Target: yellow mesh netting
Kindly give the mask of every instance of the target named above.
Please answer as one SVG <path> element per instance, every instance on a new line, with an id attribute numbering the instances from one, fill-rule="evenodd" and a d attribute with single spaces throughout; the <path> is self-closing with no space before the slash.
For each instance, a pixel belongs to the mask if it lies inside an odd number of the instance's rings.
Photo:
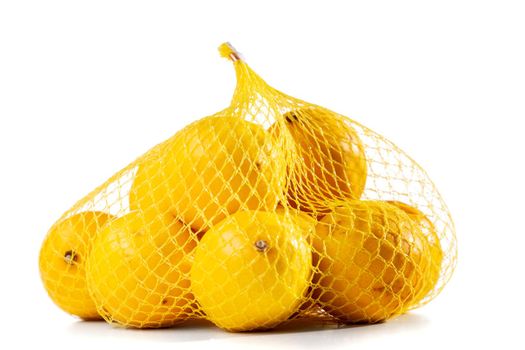
<path id="1" fill-rule="evenodd" d="M 436 188 L 420 166 L 390 141 L 352 120 L 322 107 L 291 97 L 267 85 L 245 62 L 229 44 L 222 44 L 219 52 L 233 62 L 238 82 L 230 106 L 217 114 L 195 121 L 147 152 L 78 202 L 55 223 L 48 233 L 40 254 L 41 276 L 51 299 L 64 310 L 85 319 L 103 317 L 106 321 L 130 327 L 167 327 L 192 318 L 206 318 L 225 329 L 235 331 L 270 328 L 295 318 L 321 319 L 344 323 L 380 322 L 429 302 L 443 289 L 455 268 L 456 246 L 454 226 L 447 208 Z"/>

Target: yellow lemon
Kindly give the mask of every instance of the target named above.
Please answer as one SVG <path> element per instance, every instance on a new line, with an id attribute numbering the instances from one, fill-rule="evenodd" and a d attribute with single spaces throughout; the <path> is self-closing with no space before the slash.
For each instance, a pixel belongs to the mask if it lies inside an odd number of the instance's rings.
<path id="1" fill-rule="evenodd" d="M 85 319 L 96 319 L 100 318 L 95 305 L 90 296 L 86 282 L 85 264 L 90 248 L 90 243 L 99 229 L 113 217 L 107 213 L 89 211 L 73 215 L 56 223 L 50 230 L 41 248 L 39 262 L 41 277 L 45 288 L 51 298 L 60 308 L 69 313 Z"/>
<path id="2" fill-rule="evenodd" d="M 291 135 L 297 147 L 299 162 L 296 166 L 292 166 L 288 169 L 291 180 L 288 186 L 288 203 L 293 207 L 307 212 L 322 213 L 329 211 L 326 205 L 327 201 L 337 200 L 358 199 L 364 191 L 367 174 L 367 165 L 364 147 L 355 130 L 340 117 L 328 110 L 317 107 L 310 107 L 290 111 L 284 115 L 286 128 Z M 278 124 L 274 124 L 271 128 L 273 134 L 282 135 L 283 131 L 278 129 Z"/>
<path id="3" fill-rule="evenodd" d="M 106 225 L 95 240 L 87 265 L 87 277 L 89 288 L 101 314 L 109 322 L 115 322 L 128 327 L 145 328 L 167 327 L 190 316 L 193 297 L 190 292 L 189 272 L 192 257 L 187 251 L 188 247 L 195 244 L 189 243 L 192 239 L 192 234 L 186 227 L 175 221 L 169 223 L 159 222 L 146 222 L 140 212 L 132 212 Z M 185 237 L 186 247 L 181 247 L 173 237 Z M 160 240 L 165 242 L 159 247 Z"/>
<path id="4" fill-rule="evenodd" d="M 309 215 L 301 211 L 291 208 L 283 207 L 280 203 L 275 211 L 277 214 L 287 216 L 303 229 L 303 233 L 309 244 L 311 244 L 312 238 L 315 233 L 315 229 L 317 221 Z M 290 319 L 301 317 L 308 317 L 318 306 L 312 298 L 313 289 L 309 286 L 307 291 L 305 294 L 306 296 L 304 302 L 300 305 L 295 313 L 290 316 Z"/>
<path id="5" fill-rule="evenodd" d="M 143 217 L 144 222 L 149 225 L 149 231 L 159 249 L 163 250 L 166 255 L 173 254 L 173 251 L 168 251 L 173 248 L 173 243 L 177 247 L 177 251 L 190 255 L 197 243 L 196 236 L 188 225 L 184 225 L 176 214 L 171 209 L 170 198 L 167 194 L 170 192 L 169 181 L 163 179 L 164 173 L 162 169 L 162 161 L 158 150 L 155 149 L 139 164 L 129 196 L 130 209 Z M 168 230 L 163 229 L 168 226 Z"/>
<path id="6" fill-rule="evenodd" d="M 275 213 L 255 211 L 246 211 L 233 214 L 211 228 L 203 238 L 196 249 L 195 258 L 191 273 L 192 289 L 198 302 L 209 319 L 219 327 L 232 331 L 242 331 L 271 328 L 289 318 L 301 304 L 311 279 L 311 263 L 312 255 L 302 227 L 291 220 Z"/>
<path id="7" fill-rule="evenodd" d="M 435 227 L 425 214 L 418 209 L 402 202 L 396 201 L 388 201 L 388 203 L 394 205 L 402 210 L 419 226 L 428 242 L 429 242 L 431 263 L 430 270 L 425 286 L 422 290 L 420 295 L 416 298 L 415 303 L 425 298 L 428 294 L 436 285 L 439 280 L 442 262 L 444 253 L 441 247 L 439 236 L 437 234 Z"/>
<path id="8" fill-rule="evenodd" d="M 317 234 L 313 239 L 314 253 L 314 264 L 316 268 L 314 298 L 318 299 L 322 307 L 333 316 L 344 322 L 355 323 L 373 323 L 382 321 L 407 310 L 421 293 L 428 274 L 430 264 L 428 243 L 419 228 L 404 211 L 392 205 L 378 201 L 352 201 L 341 204 L 322 219 L 317 226 Z"/>
<path id="9" fill-rule="evenodd" d="M 293 208 L 284 207 L 279 204 L 276 209 L 274 213 L 288 217 L 292 220 L 303 229 L 303 231 L 306 235 L 308 242 L 310 242 L 312 234 L 315 232 L 315 228 L 317 221 L 309 215 L 303 212 Z"/>
<path id="10" fill-rule="evenodd" d="M 137 173 L 131 191 L 130 199 L 132 208 L 139 208 L 145 211 L 151 210 L 177 217 L 201 233 L 230 214 L 240 210 L 256 209 L 265 210 L 274 210 L 283 191 L 285 170 L 284 161 L 270 134 L 260 126 L 239 118 L 229 117 L 207 117 L 187 126 L 158 148 L 157 154 L 145 159 Z"/>

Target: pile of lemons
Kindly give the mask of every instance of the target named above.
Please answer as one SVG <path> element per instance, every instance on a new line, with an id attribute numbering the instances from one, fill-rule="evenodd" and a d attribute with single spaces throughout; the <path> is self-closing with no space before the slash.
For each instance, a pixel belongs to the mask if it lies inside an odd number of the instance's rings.
<path id="1" fill-rule="evenodd" d="M 120 216 L 99 211 L 83 211 L 67 215 L 52 227 L 41 249 L 40 270 L 45 287 L 53 301 L 64 310 L 85 319 L 102 318 L 129 327 L 145 328 L 170 326 L 191 318 L 206 318 L 222 328 L 232 331 L 268 329 L 297 316 L 321 314 L 343 323 L 371 323 L 383 321 L 416 305 L 434 288 L 439 279 L 443 253 L 435 226 L 419 209 L 397 201 L 362 200 L 366 185 L 368 167 L 365 148 L 356 131 L 338 115 L 323 108 L 311 105 L 286 111 L 268 128 L 236 116 L 216 115 L 193 122 L 151 151 L 137 163 L 127 201 L 130 207 Z"/>

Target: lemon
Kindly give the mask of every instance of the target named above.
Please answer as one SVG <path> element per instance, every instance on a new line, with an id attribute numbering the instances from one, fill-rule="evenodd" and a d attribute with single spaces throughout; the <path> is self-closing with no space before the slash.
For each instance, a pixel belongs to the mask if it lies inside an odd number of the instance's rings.
<path id="1" fill-rule="evenodd" d="M 89 211 L 73 215 L 56 223 L 50 230 L 41 248 L 39 259 L 39 266 L 42 280 L 45 288 L 51 298 L 60 308 L 69 313 L 85 319 L 95 319 L 100 318 L 95 305 L 90 296 L 86 282 L 85 269 L 85 264 L 90 248 L 90 243 L 99 229 L 113 217 L 107 213 Z"/>
<path id="2" fill-rule="evenodd" d="M 317 226 L 317 233 L 313 240 L 314 252 L 314 266 L 316 266 L 314 298 L 318 299 L 321 306 L 333 316 L 344 322 L 353 323 L 373 323 L 383 321 L 394 315 L 406 311 L 416 300 L 425 286 L 425 281 L 429 273 L 430 263 L 428 243 L 417 224 L 402 210 L 385 202 L 375 201 L 353 201 L 342 203 L 322 219 Z"/>
<path id="3" fill-rule="evenodd" d="M 257 211 L 246 211 L 233 214 L 214 226 L 206 233 L 196 249 L 195 259 L 191 272 L 192 289 L 198 302 L 209 319 L 218 326 L 230 331 L 242 331 L 271 328 L 284 321 L 292 315 L 302 303 L 311 278 L 311 264 L 312 254 L 301 226 L 280 214 Z"/>
<path id="4" fill-rule="evenodd" d="M 186 227 L 175 221 L 169 223 L 159 222 L 146 222 L 140 212 L 132 212 L 106 225 L 94 242 L 87 264 L 87 277 L 89 288 L 101 314 L 108 322 L 114 322 L 128 327 L 145 328 L 168 327 L 190 316 L 193 297 L 189 291 L 190 286 L 189 275 L 192 256 L 186 250 L 192 243 L 182 248 L 173 237 L 186 236 L 186 242 L 192 241 L 192 234 Z M 159 247 L 159 241 L 164 241 L 163 245 Z"/>
<path id="5" fill-rule="evenodd" d="M 418 209 L 402 202 L 396 201 L 388 201 L 388 203 L 396 206 L 404 211 L 416 224 L 422 231 L 430 246 L 430 252 L 431 264 L 429 273 L 426 280 L 425 286 L 421 291 L 420 295 L 416 298 L 415 303 L 425 298 L 437 284 L 439 280 L 444 253 L 441 246 L 439 237 L 434 225 L 424 213 Z"/>
<path id="6" fill-rule="evenodd" d="M 303 212 L 293 208 L 285 207 L 279 204 L 274 212 L 285 217 L 287 217 L 292 220 L 301 227 L 306 236 L 309 243 L 311 241 L 311 237 L 315 232 L 315 228 L 317 221 L 309 215 Z"/>
<path id="7" fill-rule="evenodd" d="M 367 163 L 363 145 L 355 130 L 340 117 L 331 111 L 318 107 L 311 107 L 293 110 L 284 115 L 286 128 L 292 137 L 296 145 L 300 163 L 290 167 L 288 175 L 291 179 L 287 192 L 289 205 L 306 212 L 312 212 L 316 214 L 329 212 L 326 206 L 326 201 L 356 199 L 360 198 L 364 190 L 367 176 Z M 275 135 L 283 135 L 283 130 L 279 130 L 279 124 L 274 124 L 271 128 L 271 132 Z"/>
<path id="8" fill-rule="evenodd" d="M 312 238 L 315 233 L 315 229 L 317 221 L 309 215 L 301 211 L 292 208 L 284 207 L 279 204 L 275 212 L 286 217 L 287 216 L 302 228 L 303 233 L 309 244 L 311 244 Z M 306 297 L 302 304 L 300 305 L 295 313 L 290 316 L 290 319 L 301 317 L 308 317 L 311 312 L 317 308 L 317 305 L 312 298 L 313 289 L 309 285 L 307 292 L 305 293 Z"/>
<path id="9" fill-rule="evenodd" d="M 158 148 L 157 154 L 145 159 L 138 170 L 131 190 L 130 201 L 131 208 L 138 208 L 144 211 L 152 210 L 158 213 L 167 213 L 173 217 L 177 217 L 201 233 L 230 214 L 240 210 L 256 209 L 265 210 L 274 210 L 283 191 L 285 170 L 284 161 L 270 134 L 258 125 L 235 117 L 208 117 L 193 123 L 183 129 Z"/>
<path id="10" fill-rule="evenodd" d="M 144 222 L 148 224 L 150 235 L 159 249 L 167 256 L 174 253 L 173 246 L 177 247 L 176 251 L 190 255 L 197 243 L 196 236 L 188 225 L 184 225 L 176 214 L 171 209 L 170 196 L 166 195 L 170 192 L 169 181 L 165 180 L 165 174 L 163 170 L 162 161 L 160 152 L 154 149 L 139 165 L 129 195 L 130 210 L 143 217 Z M 166 226 L 170 229 L 165 230 Z"/>

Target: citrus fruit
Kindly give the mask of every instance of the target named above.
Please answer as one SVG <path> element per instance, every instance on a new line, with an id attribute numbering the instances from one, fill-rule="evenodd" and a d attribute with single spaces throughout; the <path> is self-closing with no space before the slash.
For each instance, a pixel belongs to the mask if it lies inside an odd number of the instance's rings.
<path id="1" fill-rule="evenodd" d="M 315 228 L 317 221 L 309 215 L 303 212 L 293 208 L 284 207 L 279 204 L 276 209 L 274 213 L 288 217 L 292 220 L 303 229 L 303 233 L 305 233 L 307 238 L 308 242 L 310 242 L 312 234 L 315 232 Z"/>
<path id="2" fill-rule="evenodd" d="M 85 269 L 85 264 L 90 248 L 90 242 L 99 230 L 112 216 L 102 212 L 93 212 L 89 211 L 73 215 L 57 222 L 50 230 L 40 250 L 39 265 L 42 280 L 45 288 L 51 298 L 60 308 L 69 313 L 85 319 L 96 319 L 100 318 L 95 305 L 90 296 L 86 282 Z"/>
<path id="3" fill-rule="evenodd" d="M 424 213 L 418 209 L 402 202 L 396 201 L 389 201 L 387 202 L 401 209 L 419 226 L 428 242 L 430 247 L 430 255 L 431 261 L 429 274 L 427 276 L 425 286 L 422 290 L 420 295 L 416 298 L 415 303 L 425 298 L 429 293 L 437 284 L 439 280 L 442 262 L 444 253 L 441 247 L 439 236 L 438 236 L 434 225 Z"/>
<path id="4" fill-rule="evenodd" d="M 192 256 L 187 251 L 188 247 L 196 244 L 189 242 L 193 239 L 191 232 L 183 225 L 174 221 L 167 224 L 161 221 L 146 222 L 140 212 L 131 212 L 105 226 L 94 241 L 87 265 L 87 278 L 90 291 L 101 315 L 109 322 L 114 322 L 128 327 L 145 328 L 167 327 L 190 316 L 193 298 L 189 290 L 190 285 L 189 276 Z M 182 237 L 186 236 L 186 246 L 181 247 L 173 237 Z M 164 241 L 163 245 L 159 247 L 159 241 Z"/>
<path id="5" fill-rule="evenodd" d="M 279 204 L 275 212 L 280 215 L 289 216 L 289 218 L 302 228 L 303 233 L 305 236 L 310 245 L 313 236 L 315 233 L 315 228 L 317 221 L 309 215 L 303 212 L 296 209 L 284 207 Z M 317 308 L 315 301 L 311 298 L 313 289 L 309 286 L 307 291 L 305 294 L 305 299 L 302 304 L 298 307 L 296 312 L 290 316 L 290 319 L 307 316 L 311 313 L 313 309 Z"/>
<path id="6" fill-rule="evenodd" d="M 158 147 L 149 151 L 142 159 L 138 161 L 138 165 L 129 194 L 129 201 L 130 211 L 141 211 L 145 221 L 157 221 L 159 217 L 168 220 L 172 218 L 175 222 L 178 218 L 169 210 L 170 206 L 169 186 L 169 181 L 165 180 L 168 175 L 165 171 L 165 167 L 162 162 L 161 154 Z"/>
<path id="7" fill-rule="evenodd" d="M 171 198 L 166 194 L 170 192 L 169 181 L 163 181 L 164 172 L 162 169 L 162 160 L 158 151 L 155 148 L 139 165 L 135 175 L 133 184 L 129 194 L 130 210 L 143 217 L 144 222 L 150 226 L 149 231 L 159 249 L 163 250 L 165 255 L 173 254 L 173 243 L 178 249 L 176 250 L 189 254 L 191 254 L 197 243 L 196 236 L 188 225 L 185 225 L 170 207 L 172 207 L 170 200 Z M 169 227 L 167 231 L 163 228 Z"/>
<path id="8" fill-rule="evenodd" d="M 295 142 L 299 158 L 299 163 L 289 168 L 289 175 L 291 179 L 287 192 L 289 205 L 306 212 L 323 213 L 329 211 L 326 205 L 326 201 L 337 200 L 358 199 L 364 191 L 367 173 L 367 164 L 363 145 L 355 130 L 336 114 L 328 110 L 318 107 L 310 107 L 293 110 L 284 114 L 285 126 Z M 271 128 L 271 132 L 275 135 L 281 135 L 284 131 L 279 129 L 277 122 Z"/>
<path id="9" fill-rule="evenodd" d="M 146 159 L 139 168 L 132 187 L 130 200 L 132 208 L 140 208 L 144 210 L 153 206 L 157 212 L 168 212 L 188 224 L 196 231 L 204 232 L 211 226 L 235 211 L 252 209 L 269 210 L 275 209 L 279 196 L 283 193 L 285 169 L 284 163 L 271 135 L 260 126 L 239 118 L 214 116 L 202 119 L 187 126 L 158 148 L 158 156 Z"/>
<path id="10" fill-rule="evenodd" d="M 388 203 L 377 201 L 352 201 L 341 203 L 317 224 L 317 233 L 313 239 L 315 275 L 314 280 L 314 297 L 326 311 L 343 322 L 354 323 L 373 323 L 383 321 L 394 315 L 406 311 L 420 294 L 429 270 L 430 261 L 428 243 L 419 228 L 404 211 Z"/>
<path id="11" fill-rule="evenodd" d="M 198 302 L 209 319 L 219 327 L 232 331 L 242 331 L 271 328 L 284 321 L 294 313 L 302 302 L 311 279 L 311 264 L 312 254 L 301 226 L 279 214 L 259 211 L 246 211 L 233 214 L 211 228 L 204 236 L 196 249 L 195 258 L 191 273 L 192 289 Z"/>

